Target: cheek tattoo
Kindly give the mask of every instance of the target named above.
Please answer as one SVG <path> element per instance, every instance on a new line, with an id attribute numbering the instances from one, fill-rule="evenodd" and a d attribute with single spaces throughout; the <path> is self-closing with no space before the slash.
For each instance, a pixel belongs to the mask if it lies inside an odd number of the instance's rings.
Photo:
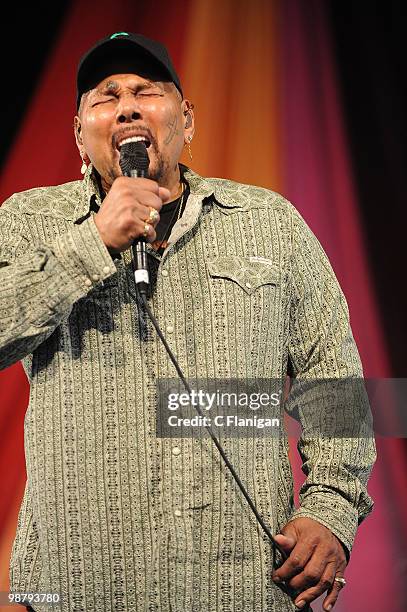
<path id="1" fill-rule="evenodd" d="M 168 145 L 179 132 L 178 131 L 178 122 L 177 117 L 175 114 L 169 121 L 167 125 L 168 129 L 168 134 L 164 142 L 165 145 Z"/>

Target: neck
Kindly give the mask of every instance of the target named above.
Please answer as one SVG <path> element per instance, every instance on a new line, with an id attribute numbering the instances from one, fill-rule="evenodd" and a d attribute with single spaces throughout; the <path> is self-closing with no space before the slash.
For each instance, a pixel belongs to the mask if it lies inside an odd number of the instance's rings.
<path id="1" fill-rule="evenodd" d="M 171 179 L 167 182 L 162 184 L 160 182 L 160 186 L 166 187 L 170 192 L 170 197 L 168 202 L 172 201 L 176 199 L 181 195 L 182 191 L 182 184 L 180 175 L 179 166 L 177 165 L 176 171 Z"/>

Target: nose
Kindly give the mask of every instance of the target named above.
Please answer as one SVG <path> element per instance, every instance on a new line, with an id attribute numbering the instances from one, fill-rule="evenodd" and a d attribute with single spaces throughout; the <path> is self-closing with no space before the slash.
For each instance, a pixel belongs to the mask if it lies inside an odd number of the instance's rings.
<path id="1" fill-rule="evenodd" d="M 137 101 L 134 96 L 128 95 L 122 97 L 117 107 L 117 121 L 120 123 L 129 123 L 133 121 L 141 119 L 141 115 Z"/>

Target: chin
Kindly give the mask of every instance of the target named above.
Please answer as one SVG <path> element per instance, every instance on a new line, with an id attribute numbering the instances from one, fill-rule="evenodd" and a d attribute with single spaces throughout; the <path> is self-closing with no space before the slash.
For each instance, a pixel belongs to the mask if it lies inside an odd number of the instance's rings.
<path id="1" fill-rule="evenodd" d="M 170 166 L 169 162 L 165 160 L 161 157 L 159 157 L 156 163 L 150 165 L 149 172 L 149 178 L 155 181 L 160 184 L 164 181 L 165 178 L 169 176 L 169 170 Z"/>

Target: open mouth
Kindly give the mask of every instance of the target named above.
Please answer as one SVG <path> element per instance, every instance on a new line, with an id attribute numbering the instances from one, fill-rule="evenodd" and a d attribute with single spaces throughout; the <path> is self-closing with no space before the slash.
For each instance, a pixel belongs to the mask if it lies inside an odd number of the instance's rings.
<path id="1" fill-rule="evenodd" d="M 120 140 L 117 146 L 119 152 L 122 146 L 123 145 L 132 142 L 143 142 L 147 148 L 149 147 L 151 143 L 149 139 L 144 136 L 131 136 L 133 137 L 129 137 L 122 139 L 124 140 Z"/>

